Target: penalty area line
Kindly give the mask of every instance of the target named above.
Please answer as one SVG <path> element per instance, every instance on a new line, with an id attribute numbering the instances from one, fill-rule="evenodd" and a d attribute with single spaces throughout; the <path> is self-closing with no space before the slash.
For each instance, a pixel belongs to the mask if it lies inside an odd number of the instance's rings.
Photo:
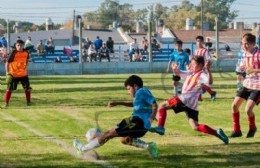
<path id="1" fill-rule="evenodd" d="M 20 121 L 16 118 L 11 115 L 7 114 L 5 114 L 2 112 L 0 112 L 0 113 L 5 119 L 10 121 L 26 129 L 36 135 L 43 139 L 47 140 L 55 144 L 56 144 L 64 149 L 68 152 L 69 152 L 71 156 L 82 159 L 90 161 L 96 163 L 105 167 L 114 167 L 116 166 L 112 166 L 109 162 L 102 160 L 97 160 L 97 158 L 91 155 L 88 155 L 87 153 L 83 156 L 79 156 L 76 151 L 74 147 L 71 146 L 73 145 L 67 145 L 66 142 L 56 138 L 57 137 L 52 137 L 47 135 L 40 131 L 35 129 L 29 125 L 21 121 Z"/>

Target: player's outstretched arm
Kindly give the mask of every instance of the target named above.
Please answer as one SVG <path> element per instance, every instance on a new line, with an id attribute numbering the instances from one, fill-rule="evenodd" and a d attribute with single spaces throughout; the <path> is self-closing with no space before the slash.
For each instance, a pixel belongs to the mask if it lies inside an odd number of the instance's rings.
<path id="1" fill-rule="evenodd" d="M 113 101 L 109 101 L 108 103 L 108 107 L 113 107 L 119 105 L 121 105 L 129 107 L 133 107 L 133 102 L 131 101 L 117 102 Z"/>

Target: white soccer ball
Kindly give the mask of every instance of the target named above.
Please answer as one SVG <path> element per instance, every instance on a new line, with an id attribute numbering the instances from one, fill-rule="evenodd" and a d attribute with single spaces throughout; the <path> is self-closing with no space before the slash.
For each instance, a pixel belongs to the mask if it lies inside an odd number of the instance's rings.
<path id="1" fill-rule="evenodd" d="M 89 142 L 95 138 L 102 135 L 101 131 L 97 128 L 91 128 L 87 131 L 86 136 L 88 142 Z"/>

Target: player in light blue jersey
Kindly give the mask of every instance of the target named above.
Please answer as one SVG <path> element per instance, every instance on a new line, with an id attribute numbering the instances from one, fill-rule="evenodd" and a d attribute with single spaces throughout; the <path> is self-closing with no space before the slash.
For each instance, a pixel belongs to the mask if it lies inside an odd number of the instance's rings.
<path id="1" fill-rule="evenodd" d="M 133 107 L 133 112 L 131 116 L 122 120 L 117 126 L 108 130 L 108 131 L 93 139 L 86 145 L 84 145 L 77 140 L 78 139 L 74 140 L 74 146 L 78 151 L 82 152 L 86 152 L 94 149 L 105 144 L 109 140 L 116 137 L 121 137 L 121 142 L 124 144 L 146 149 L 154 159 L 158 157 L 158 150 L 156 144 L 153 142 L 148 143 L 140 139 L 141 136 L 142 138 L 151 127 L 151 122 L 155 119 L 157 111 L 157 105 L 156 101 L 154 97 L 148 88 L 143 88 L 143 81 L 139 76 L 133 75 L 126 79 L 124 84 L 128 92 L 133 99 L 133 101 L 121 101 L 119 102 L 111 101 L 108 103 L 108 107 L 113 107 L 119 105 L 121 105 L 129 107 Z"/>
<path id="2" fill-rule="evenodd" d="M 183 42 L 181 40 L 177 40 L 175 43 L 175 49 L 171 55 L 169 61 L 166 72 L 167 71 L 168 73 L 171 66 L 173 63 L 177 63 L 178 65 L 178 69 L 184 71 L 186 71 L 186 67 L 187 67 L 190 61 L 189 60 L 189 55 L 185 52 L 182 50 L 182 46 Z M 174 90 L 174 96 L 177 96 L 179 91 L 178 90 L 179 86 L 181 89 L 181 83 L 179 82 L 180 78 L 179 76 L 173 73 L 173 77 L 172 79 Z"/>

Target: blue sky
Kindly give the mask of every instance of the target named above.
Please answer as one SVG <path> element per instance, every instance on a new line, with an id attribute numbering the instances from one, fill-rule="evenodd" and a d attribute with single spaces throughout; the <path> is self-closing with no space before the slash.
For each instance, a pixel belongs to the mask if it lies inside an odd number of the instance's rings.
<path id="1" fill-rule="evenodd" d="M 0 13 L 0 17 L 6 19 L 28 21 L 38 24 L 44 23 L 47 17 L 51 17 L 55 23 L 61 23 L 72 18 L 72 14 L 74 9 L 76 10 L 76 14 L 82 14 L 87 11 L 95 11 L 104 0 L 1 0 Z M 260 0 L 236 0 L 232 7 L 235 10 L 239 10 L 239 15 L 237 21 L 243 21 L 247 23 L 251 23 L 256 22 L 260 23 Z M 132 3 L 135 9 L 140 8 L 144 8 L 154 3 L 160 2 L 165 6 L 171 6 L 180 4 L 183 0 L 147 0 L 143 1 L 137 0 L 120 0 L 120 4 L 127 3 Z M 196 5 L 199 4 L 200 0 L 190 0 L 190 2 Z"/>

